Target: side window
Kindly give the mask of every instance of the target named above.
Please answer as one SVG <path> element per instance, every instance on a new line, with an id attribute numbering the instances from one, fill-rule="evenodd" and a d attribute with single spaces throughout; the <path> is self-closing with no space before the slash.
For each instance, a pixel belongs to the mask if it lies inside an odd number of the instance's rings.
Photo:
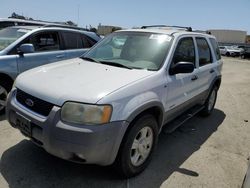
<path id="1" fill-rule="evenodd" d="M 59 44 L 59 40 L 58 33 L 56 32 L 43 32 L 45 33 L 40 33 L 35 35 L 31 38 L 31 42 L 34 46 L 35 50 L 35 52 L 49 51 L 53 51 L 61 49 L 60 48 Z"/>
<path id="2" fill-rule="evenodd" d="M 83 44 L 80 34 L 75 32 L 62 32 L 63 42 L 64 40 L 65 49 L 76 49 L 83 48 Z"/>
<path id="3" fill-rule="evenodd" d="M 212 43 L 213 50 L 215 54 L 217 60 L 221 59 L 221 56 L 220 51 L 218 45 L 218 44 L 214 38 L 209 38 L 211 45 Z"/>
<path id="4" fill-rule="evenodd" d="M 5 27 L 15 26 L 15 23 L 13 22 L 1 22 L 0 25 L 0 29 L 7 28 Z"/>
<path id="5" fill-rule="evenodd" d="M 93 45 L 89 39 L 87 38 L 88 37 L 82 34 L 81 35 L 82 42 L 84 46 L 84 48 L 89 48 L 93 46 Z"/>
<path id="6" fill-rule="evenodd" d="M 199 66 L 202 66 L 212 63 L 212 61 L 211 52 L 208 44 L 205 38 L 196 38 L 197 45 L 198 49 L 199 59 Z"/>
<path id="7" fill-rule="evenodd" d="M 180 40 L 176 48 L 173 58 L 173 63 L 175 64 L 179 62 L 190 62 L 194 64 L 195 66 L 195 49 L 193 39 L 190 37 L 186 38 L 184 38 Z"/>

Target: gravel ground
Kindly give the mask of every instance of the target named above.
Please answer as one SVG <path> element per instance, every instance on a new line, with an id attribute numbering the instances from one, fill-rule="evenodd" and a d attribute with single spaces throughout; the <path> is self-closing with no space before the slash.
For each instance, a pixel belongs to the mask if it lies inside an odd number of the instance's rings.
<path id="1" fill-rule="evenodd" d="M 150 165 L 143 173 L 136 177 L 128 180 L 120 180 L 114 172 L 108 167 L 102 167 L 91 165 L 81 165 L 62 160 L 48 154 L 42 149 L 34 145 L 24 137 L 16 130 L 10 127 L 4 117 L 0 117 L 0 188 L 10 187 L 13 188 L 20 188 L 35 187 L 39 188 L 66 187 L 74 188 L 79 187 L 117 187 L 121 188 L 126 187 L 162 188 L 191 187 L 228 188 L 236 188 L 241 186 L 247 167 L 247 159 L 250 154 L 250 120 L 250 61 L 233 58 L 224 58 L 223 79 L 215 110 L 211 116 L 206 118 L 195 117 L 190 120 L 172 134 L 161 134 L 160 137 L 157 150 Z"/>

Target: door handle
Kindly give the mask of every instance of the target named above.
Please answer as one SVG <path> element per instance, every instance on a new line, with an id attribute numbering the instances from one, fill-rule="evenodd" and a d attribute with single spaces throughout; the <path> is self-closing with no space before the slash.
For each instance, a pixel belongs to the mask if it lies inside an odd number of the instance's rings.
<path id="1" fill-rule="evenodd" d="M 210 72 L 211 73 L 215 72 L 215 70 L 213 69 L 211 69 Z"/>
<path id="2" fill-rule="evenodd" d="M 198 79 L 198 76 L 194 75 L 195 76 L 192 76 L 191 80 L 194 81 Z"/>
<path id="3" fill-rule="evenodd" d="M 63 58 L 65 56 L 63 55 L 57 55 L 56 58 Z"/>

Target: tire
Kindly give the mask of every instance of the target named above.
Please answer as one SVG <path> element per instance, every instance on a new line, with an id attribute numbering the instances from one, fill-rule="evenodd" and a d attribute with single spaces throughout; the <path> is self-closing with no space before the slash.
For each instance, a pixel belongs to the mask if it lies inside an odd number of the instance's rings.
<path id="1" fill-rule="evenodd" d="M 203 116 L 209 116 L 212 112 L 214 110 L 215 102 L 216 104 L 217 94 L 218 89 L 217 87 L 213 87 L 204 105 L 204 109 L 202 110 L 200 114 Z"/>
<path id="2" fill-rule="evenodd" d="M 158 138 L 158 125 L 155 119 L 152 115 L 143 115 L 134 122 L 131 126 L 132 126 L 125 135 L 119 150 L 115 163 L 115 167 L 118 172 L 122 177 L 127 178 L 132 177 L 142 172 L 147 167 L 151 160 L 153 151 L 154 151 L 157 144 Z"/>
<path id="3" fill-rule="evenodd" d="M 0 115 L 4 114 L 5 112 L 5 106 L 7 98 L 7 96 L 11 89 L 11 85 L 12 86 L 10 82 L 5 80 L 0 80 Z"/>
<path id="4" fill-rule="evenodd" d="M 230 55 L 229 51 L 228 53 L 227 51 L 226 56 L 229 57 Z"/>

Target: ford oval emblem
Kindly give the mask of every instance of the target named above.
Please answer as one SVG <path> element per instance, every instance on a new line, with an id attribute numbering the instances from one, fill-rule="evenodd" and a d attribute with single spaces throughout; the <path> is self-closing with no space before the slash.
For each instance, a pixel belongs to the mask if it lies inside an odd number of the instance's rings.
<path id="1" fill-rule="evenodd" d="M 34 106 L 34 102 L 30 99 L 26 99 L 25 102 L 29 107 L 33 107 Z"/>

